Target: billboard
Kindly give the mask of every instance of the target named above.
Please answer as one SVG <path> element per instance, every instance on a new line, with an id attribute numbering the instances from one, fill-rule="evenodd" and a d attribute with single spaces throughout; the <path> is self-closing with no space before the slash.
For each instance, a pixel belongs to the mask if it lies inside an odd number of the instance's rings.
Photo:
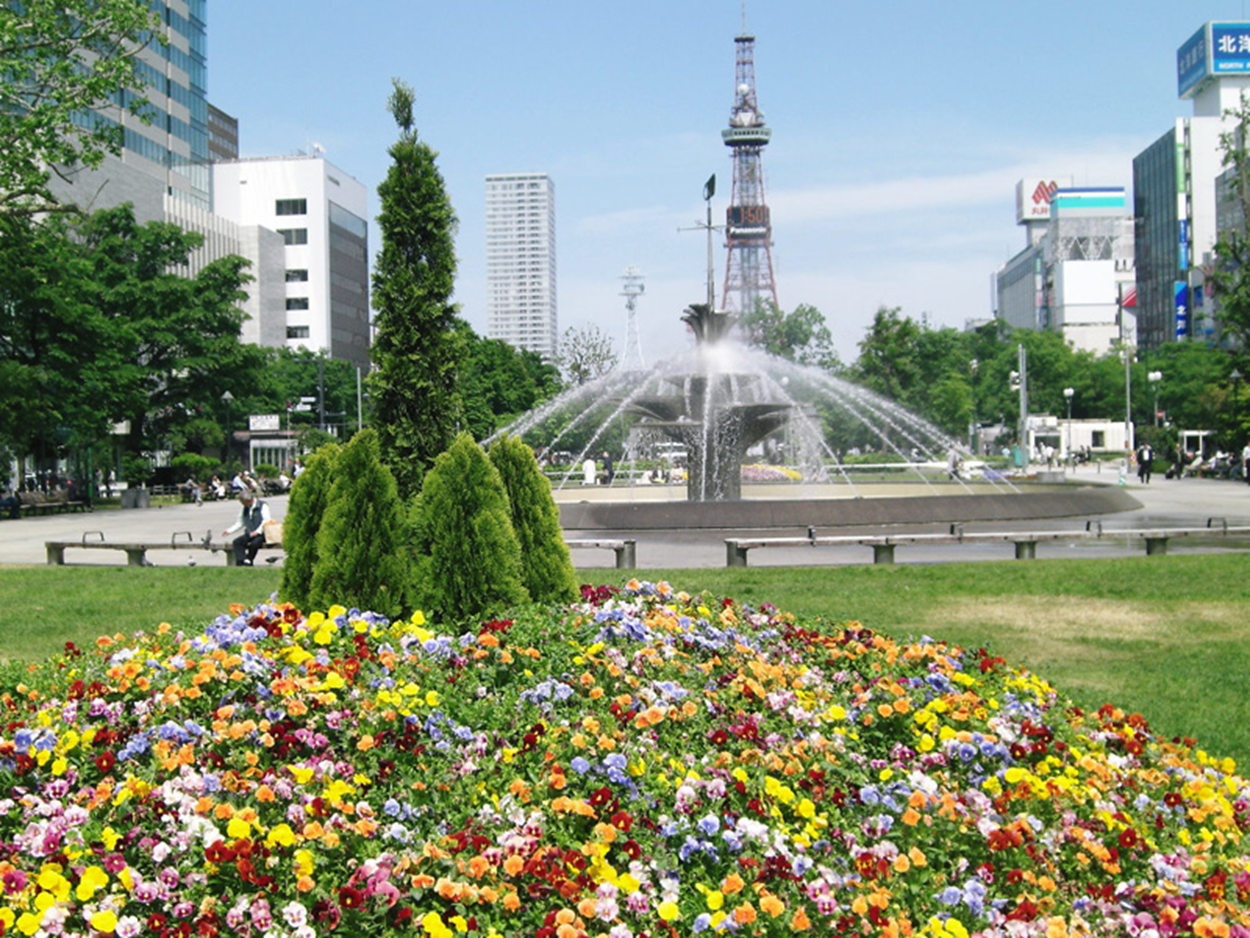
<path id="1" fill-rule="evenodd" d="M 1072 187 L 1072 177 L 1054 176 L 1052 177 L 1040 177 L 1020 180 L 1016 187 L 1016 215 L 1018 224 L 1033 222 L 1048 221 L 1051 216 L 1051 199 L 1057 190 Z"/>
<path id="2" fill-rule="evenodd" d="M 1174 281 L 1175 297 L 1175 339 L 1180 340 L 1188 338 L 1189 330 L 1188 287 L 1185 281 Z"/>
<path id="3" fill-rule="evenodd" d="M 1250 22 L 1208 22 L 1178 49 L 1177 60 L 1178 96 L 1183 99 L 1192 98 L 1209 79 L 1223 75 L 1250 75 Z"/>

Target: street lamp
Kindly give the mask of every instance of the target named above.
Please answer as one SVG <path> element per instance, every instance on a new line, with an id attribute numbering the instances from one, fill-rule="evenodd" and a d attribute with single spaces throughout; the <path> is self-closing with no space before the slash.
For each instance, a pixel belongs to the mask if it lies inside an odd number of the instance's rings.
<path id="1" fill-rule="evenodd" d="M 1158 387 L 1163 375 L 1160 371 L 1152 371 L 1148 373 L 1147 378 L 1150 383 L 1153 390 L 1154 400 L 1154 425 L 1158 428 L 1160 421 L 1159 417 L 1158 396 Z"/>
<path id="2" fill-rule="evenodd" d="M 1072 400 L 1075 393 L 1073 387 L 1067 387 L 1063 389 L 1063 394 L 1066 400 L 1067 412 L 1067 433 L 1066 454 L 1069 459 L 1071 458 L 1072 448 L 1071 432 L 1072 426 Z"/>
<path id="3" fill-rule="evenodd" d="M 978 452 L 977 439 L 977 430 L 978 426 L 976 402 L 976 380 L 979 364 L 978 360 L 974 358 L 969 361 L 970 379 L 970 387 L 972 407 L 972 420 L 969 430 L 969 448 L 974 454 Z"/>
<path id="4" fill-rule="evenodd" d="M 228 462 L 230 455 L 230 440 L 231 436 L 230 423 L 230 407 L 231 403 L 234 399 L 234 395 L 227 389 L 221 396 L 221 400 L 225 406 L 225 427 L 224 462 Z"/>

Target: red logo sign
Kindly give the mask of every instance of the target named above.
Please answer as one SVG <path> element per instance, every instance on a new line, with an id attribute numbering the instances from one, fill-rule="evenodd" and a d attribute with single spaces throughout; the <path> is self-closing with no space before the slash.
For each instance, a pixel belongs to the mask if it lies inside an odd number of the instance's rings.
<path id="1" fill-rule="evenodd" d="M 1032 194 L 1033 201 L 1036 205 L 1049 204 L 1054 193 L 1059 187 L 1055 181 L 1048 182 L 1040 182 Z"/>

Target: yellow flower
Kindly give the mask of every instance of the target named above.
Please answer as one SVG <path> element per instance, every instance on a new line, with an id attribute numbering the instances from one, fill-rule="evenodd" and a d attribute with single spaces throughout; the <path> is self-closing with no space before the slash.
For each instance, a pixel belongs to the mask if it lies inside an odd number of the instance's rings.
<path id="1" fill-rule="evenodd" d="M 681 915 L 680 910 L 676 902 L 670 901 L 661 902 L 657 910 L 661 919 L 667 922 L 671 922 L 680 919 Z"/>
<path id="2" fill-rule="evenodd" d="M 296 839 L 293 831 L 287 823 L 282 823 L 270 830 L 266 840 L 267 846 L 290 846 L 294 844 Z"/>
<path id="3" fill-rule="evenodd" d="M 87 902 L 91 900 L 97 891 L 108 884 L 108 874 L 100 866 L 89 866 L 83 872 L 75 891 L 76 896 L 80 902 Z M 41 886 L 43 878 L 41 875 Z"/>
<path id="4" fill-rule="evenodd" d="M 115 913 L 110 910 L 103 910 L 95 913 L 91 916 L 90 921 L 91 926 L 98 931 L 108 934 L 115 932 L 117 924 L 117 917 Z"/>

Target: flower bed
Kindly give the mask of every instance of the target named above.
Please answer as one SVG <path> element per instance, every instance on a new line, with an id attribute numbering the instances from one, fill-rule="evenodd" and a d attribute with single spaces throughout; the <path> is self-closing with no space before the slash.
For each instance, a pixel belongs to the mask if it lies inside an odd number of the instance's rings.
<path id="1" fill-rule="evenodd" d="M 747 464 L 740 467 L 741 481 L 750 483 L 802 481 L 802 474 L 798 471 L 789 467 L 758 464 Z"/>
<path id="2" fill-rule="evenodd" d="M 0 737 L 0 922 L 6 934 L 366 936 L 383 934 L 651 938 L 698 933 L 930 936 L 1194 935 L 1250 936 L 1250 868 L 1242 838 L 1250 817 L 1248 783 L 1188 744 L 1155 739 L 1142 719 L 1109 706 L 1090 714 L 1067 708 L 1049 685 L 993 656 L 926 641 L 899 643 L 864 629 L 797 621 L 766 606 L 755 609 L 636 582 L 623 592 L 592 590 L 560 616 L 532 611 L 461 634 L 443 634 L 419 616 L 397 623 L 337 608 L 307 616 L 282 605 L 231 611 L 196 636 L 169 629 L 66 654 L 2 696 L 7 723 Z"/>

